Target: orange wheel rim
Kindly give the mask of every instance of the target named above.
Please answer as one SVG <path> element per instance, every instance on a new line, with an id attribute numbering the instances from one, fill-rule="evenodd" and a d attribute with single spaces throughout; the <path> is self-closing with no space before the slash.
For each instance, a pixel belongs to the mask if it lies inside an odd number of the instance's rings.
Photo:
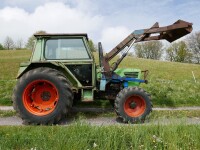
<path id="1" fill-rule="evenodd" d="M 136 117 L 141 116 L 144 112 L 146 108 L 146 104 L 144 99 L 142 97 L 135 95 L 133 96 L 129 96 L 131 97 L 127 98 L 124 104 L 124 110 L 127 115 L 131 117 Z"/>
<path id="2" fill-rule="evenodd" d="M 54 111 L 55 107 L 56 108 L 59 97 L 58 91 L 56 87 L 50 82 L 46 80 L 35 80 L 27 85 L 23 93 L 23 103 L 25 108 L 31 113 L 38 116 L 42 116 L 47 115 Z"/>

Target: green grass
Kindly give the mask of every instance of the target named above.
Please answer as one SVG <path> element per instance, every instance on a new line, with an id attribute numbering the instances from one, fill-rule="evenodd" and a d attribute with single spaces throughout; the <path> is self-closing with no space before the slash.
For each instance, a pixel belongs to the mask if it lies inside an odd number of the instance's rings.
<path id="1" fill-rule="evenodd" d="M 185 106 L 200 106 L 200 91 L 199 93 L 200 85 L 200 65 L 181 63 L 167 62 L 154 60 L 140 59 L 127 56 L 124 60 L 119 67 L 124 68 L 140 68 L 144 70 L 148 69 L 150 72 L 148 78 L 150 84 L 144 85 L 146 84 L 140 85 L 147 91 L 151 94 L 154 106 L 159 106 L 164 107 L 168 106 L 172 107 Z M 25 50 L 9 51 L 0 51 L 0 105 L 11 105 L 11 100 L 12 90 L 16 82 L 15 79 L 19 66 L 20 62 L 28 61 L 32 51 Z M 195 83 L 192 75 L 192 71 L 194 72 L 197 82 Z M 95 54 L 95 58 L 97 58 L 97 54 Z"/>
<path id="2" fill-rule="evenodd" d="M 197 117 L 199 118 L 200 116 L 200 110 L 153 110 L 151 114 L 150 115 L 150 119 L 168 118 L 186 118 L 186 117 L 190 118 Z"/>
<path id="3" fill-rule="evenodd" d="M 11 98 L 13 90 L 13 88 L 15 85 L 16 81 L 14 80 L 9 81 L 7 80 L 0 80 L 0 105 L 9 106 L 13 103 L 11 103 Z"/>
<path id="4" fill-rule="evenodd" d="M 0 117 L 9 117 L 17 115 L 16 114 L 16 112 L 12 110 L 7 110 L 3 111 L 5 110 L 0 110 Z"/>
<path id="5" fill-rule="evenodd" d="M 3 50 L 1 51 L 0 52 L 0 105 L 11 105 L 11 97 L 13 88 L 16 82 L 15 80 L 19 67 L 19 65 L 21 62 L 28 61 L 31 54 L 31 51 L 27 50 Z"/>
<path id="6" fill-rule="evenodd" d="M 2 50 L 4 51 L 0 51 L 0 80 L 14 80 L 17 74 L 19 67 L 19 65 L 21 62 L 28 61 L 31 54 L 31 51 L 27 50 Z"/>
<path id="7" fill-rule="evenodd" d="M 144 59 L 128 57 L 120 64 L 122 65 L 118 66 L 122 68 L 126 67 L 135 68 L 139 68 L 143 70 L 147 70 L 146 69 L 150 71 L 149 77 L 147 77 L 151 80 L 158 80 L 177 81 L 190 81 L 194 83 L 193 81 L 192 71 L 193 71 L 195 75 L 197 80 L 200 81 L 200 65 L 194 64 L 181 63 L 173 62 L 160 61 L 156 60 Z"/>
<path id="8" fill-rule="evenodd" d="M 8 126 L 0 127 L 0 148 L 5 150 L 10 149 L 35 149 L 39 150 L 54 149 L 68 149 L 72 150 L 85 149 L 109 150 L 110 149 L 114 150 L 121 149 L 125 150 L 132 149 L 159 149 L 157 150 L 164 149 L 168 150 L 183 149 L 187 149 L 198 150 L 200 146 L 200 125 L 167 125 L 169 126 L 161 125 L 150 125 L 146 126 L 140 125 L 129 125 L 123 126 L 119 125 L 111 126 L 93 126 L 83 123 L 78 122 L 78 123 L 72 125 L 66 126 L 25 126 L 13 127 L 15 126 Z"/>
<path id="9" fill-rule="evenodd" d="M 151 94 L 154 106 L 168 107 L 187 106 L 200 106 L 200 91 L 199 93 L 200 86 L 200 82 L 196 83 L 194 83 L 191 81 L 187 81 L 185 80 L 181 82 L 171 81 L 162 81 L 150 80 L 150 83 L 147 85 L 142 85 L 143 88 Z"/>

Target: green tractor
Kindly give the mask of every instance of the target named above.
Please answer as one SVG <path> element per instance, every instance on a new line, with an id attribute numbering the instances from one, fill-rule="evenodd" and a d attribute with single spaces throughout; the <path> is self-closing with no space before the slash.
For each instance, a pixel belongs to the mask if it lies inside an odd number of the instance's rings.
<path id="1" fill-rule="evenodd" d="M 78 100 L 85 102 L 101 99 L 109 100 L 113 105 L 117 115 L 126 123 L 128 122 L 132 123 L 143 122 L 145 118 L 152 110 L 151 95 L 138 86 L 142 83 L 147 83 L 146 78 L 148 71 L 142 71 L 139 69 L 125 68 L 127 69 L 119 69 L 118 66 L 125 57 L 135 42 L 166 39 L 167 41 L 171 42 L 191 32 L 192 30 L 192 24 L 181 20 L 179 20 L 171 25 L 163 27 L 159 27 L 158 23 L 154 24 L 150 29 L 136 30 L 127 37 L 108 53 L 104 56 L 101 43 L 98 43 L 99 55 L 99 66 L 96 66 L 93 55 L 89 47 L 87 34 L 36 34 L 36 45 L 29 62 L 25 63 L 21 63 L 17 78 L 17 83 L 14 89 L 12 98 L 14 108 L 25 124 L 56 124 L 66 116 L 72 107 L 73 103 Z M 110 66 L 110 60 L 116 56 L 121 50 L 123 53 L 119 59 Z"/>

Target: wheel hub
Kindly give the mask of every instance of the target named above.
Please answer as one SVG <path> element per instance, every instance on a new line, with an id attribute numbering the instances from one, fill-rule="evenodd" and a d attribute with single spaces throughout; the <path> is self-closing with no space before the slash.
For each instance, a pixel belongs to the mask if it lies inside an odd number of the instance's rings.
<path id="1" fill-rule="evenodd" d="M 44 91 L 43 93 L 42 91 L 41 98 L 43 101 L 46 101 L 50 100 L 51 96 L 50 92 L 46 91 Z"/>
<path id="2" fill-rule="evenodd" d="M 132 102 L 129 104 L 131 109 L 132 109 L 136 108 L 137 104 L 134 102 Z"/>
<path id="3" fill-rule="evenodd" d="M 125 102 L 124 105 L 124 110 L 127 115 L 131 117 L 137 117 L 141 116 L 145 111 L 146 107 L 145 99 L 144 101 L 143 97 L 137 95 L 133 95 L 129 97 L 128 97 Z"/>

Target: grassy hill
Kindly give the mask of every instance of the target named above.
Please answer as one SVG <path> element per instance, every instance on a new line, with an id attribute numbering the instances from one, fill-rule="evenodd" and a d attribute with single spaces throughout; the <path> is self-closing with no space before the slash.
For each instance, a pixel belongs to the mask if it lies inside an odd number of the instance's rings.
<path id="1" fill-rule="evenodd" d="M 149 77 L 148 75 L 149 84 L 145 85 L 146 84 L 140 85 L 147 91 L 152 94 L 153 104 L 157 106 L 189 106 L 196 105 L 200 106 L 200 65 L 179 63 L 151 60 L 134 58 L 132 57 L 126 57 L 119 67 L 122 68 L 139 68 L 143 70 L 149 70 Z M 24 50 L 19 50 L 13 51 L 9 51 L 0 51 L 0 105 L 10 105 L 11 96 L 12 94 L 12 90 L 16 82 L 15 79 L 19 66 L 20 62 L 28 61 L 32 51 Z M 194 72 L 197 82 L 195 83 L 192 75 L 192 71 Z M 95 58 L 97 58 L 97 54 L 95 54 Z"/>
<path id="2" fill-rule="evenodd" d="M 148 92 L 152 94 L 153 102 L 155 105 L 166 106 L 185 106 L 200 105 L 200 91 L 199 93 L 200 87 L 200 65 L 181 63 L 170 62 L 153 60 L 141 59 L 134 59 L 130 57 L 128 57 L 121 65 L 120 67 L 131 67 L 135 68 L 148 69 L 149 71 L 149 77 L 148 75 L 149 84 L 145 85 L 142 85 Z M 193 78 L 192 72 L 192 70 L 194 74 L 197 81 L 197 83 L 196 84 Z"/>

